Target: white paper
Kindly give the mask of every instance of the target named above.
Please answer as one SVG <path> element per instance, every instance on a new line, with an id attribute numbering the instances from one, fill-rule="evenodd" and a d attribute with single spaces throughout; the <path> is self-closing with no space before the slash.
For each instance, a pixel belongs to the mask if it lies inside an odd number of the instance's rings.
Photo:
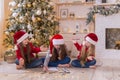
<path id="1" fill-rule="evenodd" d="M 48 70 L 53 71 L 58 71 L 57 67 L 49 67 Z"/>

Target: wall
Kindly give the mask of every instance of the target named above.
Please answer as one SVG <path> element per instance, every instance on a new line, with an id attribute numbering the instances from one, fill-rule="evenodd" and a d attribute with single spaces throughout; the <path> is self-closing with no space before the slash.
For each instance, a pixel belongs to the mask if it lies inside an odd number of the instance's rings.
<path id="1" fill-rule="evenodd" d="M 3 8 L 4 4 L 4 0 L 1 0 L 0 3 L 0 8 L 1 6 L 0 13 L 0 50 L 1 48 L 0 53 L 0 57 L 3 56 L 1 55 L 3 50 L 2 47 L 3 35 L 3 28 L 4 16 L 4 6 Z"/>
<path id="2" fill-rule="evenodd" d="M 112 58 L 119 58 L 120 56 L 120 50 L 110 49 L 105 49 L 105 28 L 120 28 L 120 20 L 119 22 L 120 17 L 120 13 L 116 14 L 114 14 L 110 16 L 106 16 L 108 17 L 97 14 L 96 17 L 95 23 L 96 27 L 95 25 L 96 29 L 95 27 L 95 33 L 98 35 L 99 39 L 98 44 L 96 46 L 96 52 L 98 57 L 102 57 L 109 58 L 107 57 Z"/>
<path id="3" fill-rule="evenodd" d="M 5 49 L 3 45 L 4 34 L 3 33 L 5 29 L 6 21 L 6 20 L 8 17 L 9 13 L 9 9 L 8 4 L 11 0 L 3 0 L 3 3 L 1 4 L 5 5 L 3 7 L 2 16 L 1 17 L 3 18 L 0 18 L 0 57 L 4 57 L 3 56 Z"/>

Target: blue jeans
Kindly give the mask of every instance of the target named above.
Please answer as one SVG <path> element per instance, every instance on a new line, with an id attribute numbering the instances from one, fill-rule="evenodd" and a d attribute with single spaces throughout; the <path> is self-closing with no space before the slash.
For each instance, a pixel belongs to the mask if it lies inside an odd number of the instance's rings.
<path id="1" fill-rule="evenodd" d="M 83 66 L 81 65 L 79 60 L 77 58 L 75 61 L 74 59 L 71 63 L 72 66 L 82 68 L 90 68 L 88 67 L 96 64 L 96 60 L 94 59 L 91 61 L 86 62 L 85 65 L 86 66 Z"/>
<path id="2" fill-rule="evenodd" d="M 44 64 L 43 63 L 42 58 L 41 57 L 40 59 L 36 59 L 31 62 L 32 63 L 26 64 L 26 68 L 33 68 L 39 67 Z M 19 60 L 17 58 L 15 62 L 17 66 L 18 64 L 19 66 Z"/>
<path id="3" fill-rule="evenodd" d="M 49 67 L 56 67 L 60 64 L 69 64 L 71 60 L 69 57 L 65 57 L 64 59 L 55 61 L 50 61 L 48 64 Z M 41 59 L 43 60 L 44 63 L 45 58 Z"/>

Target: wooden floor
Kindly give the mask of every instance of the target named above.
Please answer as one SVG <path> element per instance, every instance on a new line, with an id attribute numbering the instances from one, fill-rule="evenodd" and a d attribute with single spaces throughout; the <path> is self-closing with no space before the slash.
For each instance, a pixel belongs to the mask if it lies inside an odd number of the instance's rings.
<path id="1" fill-rule="evenodd" d="M 98 64 L 97 62 L 98 67 L 95 69 L 89 69 L 91 68 L 87 69 L 76 68 L 72 67 L 67 69 L 71 72 L 69 73 L 58 72 L 48 73 L 44 73 L 42 72 L 42 68 L 27 69 L 25 70 L 16 70 L 15 68 L 15 64 L 9 64 L 5 62 L 1 62 L 0 65 L 0 80 L 120 80 L 120 59 L 109 59 L 103 58 L 105 59 L 100 58 L 102 59 L 97 59 Z"/>

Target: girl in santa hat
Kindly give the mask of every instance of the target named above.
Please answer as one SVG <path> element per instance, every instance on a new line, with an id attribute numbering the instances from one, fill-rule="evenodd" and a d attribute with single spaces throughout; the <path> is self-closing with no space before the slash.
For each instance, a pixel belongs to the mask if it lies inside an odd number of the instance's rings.
<path id="1" fill-rule="evenodd" d="M 87 68 L 92 67 L 90 68 L 95 68 L 94 64 L 95 65 L 96 64 L 95 55 L 95 45 L 98 41 L 98 39 L 97 35 L 93 33 L 90 33 L 86 35 L 85 38 L 84 43 L 82 44 L 78 44 L 74 39 L 73 42 L 75 46 L 79 52 L 79 54 L 77 58 L 78 59 L 73 60 L 71 63 L 72 66 L 82 68 Z"/>
<path id="2" fill-rule="evenodd" d="M 53 36 L 50 41 L 50 51 L 48 51 L 48 55 L 47 53 L 46 58 L 43 58 L 44 64 L 44 69 L 43 67 L 44 71 L 47 71 L 48 70 L 48 66 L 51 67 L 69 67 L 70 66 L 69 62 L 70 64 L 70 59 L 67 54 L 67 50 L 65 45 L 64 42 L 63 36 L 59 34 L 57 34 Z"/>
<path id="3" fill-rule="evenodd" d="M 16 67 L 17 69 L 21 69 L 25 67 L 26 68 L 32 68 L 37 67 L 43 64 L 41 59 L 36 59 L 33 54 L 33 53 L 37 53 L 41 51 L 46 51 L 47 49 L 48 48 L 44 48 L 42 45 L 39 49 L 39 46 L 38 48 L 33 46 L 33 45 L 30 41 L 29 43 L 29 39 L 27 38 L 29 38 L 29 34 L 23 31 L 19 31 L 15 33 L 13 37 L 14 37 L 14 44 L 16 45 L 17 49 L 16 50 L 16 54 L 17 58 L 15 62 L 16 63 Z"/>

